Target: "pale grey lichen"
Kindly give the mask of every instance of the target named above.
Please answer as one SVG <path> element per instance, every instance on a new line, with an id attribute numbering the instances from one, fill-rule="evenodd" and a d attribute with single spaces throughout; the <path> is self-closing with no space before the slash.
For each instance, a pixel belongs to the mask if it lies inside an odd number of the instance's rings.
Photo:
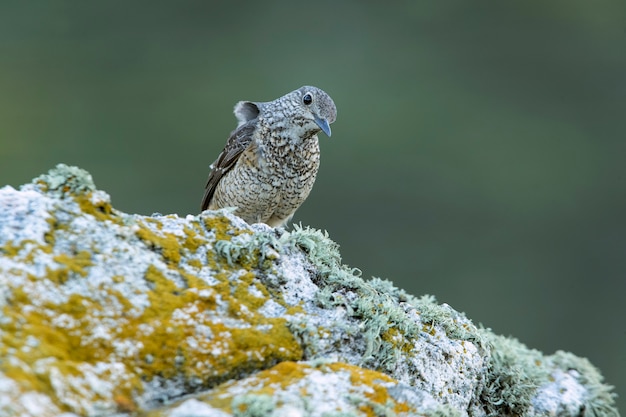
<path id="1" fill-rule="evenodd" d="M 266 394 L 246 394 L 235 397 L 233 400 L 231 407 L 233 411 L 233 415 L 237 417 L 264 417 L 272 415 L 276 408 L 276 401 L 274 397 Z"/>
<path id="2" fill-rule="evenodd" d="M 27 189 L 35 188 L 52 196 L 57 197 L 82 195 L 91 192 L 96 191 L 96 187 L 90 173 L 80 168 L 73 166 L 69 166 L 65 164 L 59 164 L 47 173 L 33 179 L 32 183 L 22 188 Z"/>

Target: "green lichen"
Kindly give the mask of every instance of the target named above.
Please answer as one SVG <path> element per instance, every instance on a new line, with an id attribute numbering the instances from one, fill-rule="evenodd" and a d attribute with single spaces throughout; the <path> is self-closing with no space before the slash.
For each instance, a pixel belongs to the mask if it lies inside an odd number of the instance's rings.
<path id="1" fill-rule="evenodd" d="M 426 416 L 431 417 L 461 417 L 462 415 L 460 411 L 447 404 L 443 404 L 445 405 L 441 405 L 434 410 L 425 413 Z"/>
<path id="2" fill-rule="evenodd" d="M 276 409 L 276 403 L 272 396 L 268 395 L 248 394 L 233 398 L 232 405 L 233 415 L 237 417 L 266 417 Z"/>
<path id="3" fill-rule="evenodd" d="M 248 271 L 276 272 L 276 260 L 280 257 L 281 244 L 274 233 L 241 233 L 229 240 L 216 241 L 214 253 L 209 254 L 209 264 L 218 268 L 230 269 L 235 266 L 242 268 Z M 258 279 L 255 285 L 265 296 L 272 299 L 287 309 L 288 315 L 304 312 L 301 306 L 291 306 L 284 302 L 282 295 L 282 288 L 274 286 L 269 281 L 261 285 Z M 244 294 L 247 290 L 247 285 L 239 286 L 239 294 L 245 298 Z M 284 277 L 278 277 L 279 281 Z"/>
<path id="4" fill-rule="evenodd" d="M 33 179 L 32 183 L 38 186 L 41 191 L 58 198 L 63 198 L 68 196 L 73 197 L 90 193 L 96 190 L 91 174 L 80 168 L 63 164 L 59 164 L 47 173 Z"/>
<path id="5" fill-rule="evenodd" d="M 329 239 L 328 235 L 318 230 L 296 226 L 293 232 L 283 234 L 279 240 L 282 245 L 303 250 L 317 271 L 316 281 L 321 288 L 316 297 L 319 304 L 326 308 L 342 307 L 346 309 L 352 317 L 359 319 L 362 324 L 360 331 L 366 340 L 366 348 L 361 362 L 361 366 L 372 366 L 381 371 L 392 372 L 401 356 L 412 354 L 412 340 L 419 337 L 420 333 L 426 329 L 433 334 L 436 326 L 444 330 L 448 338 L 472 341 L 480 344 L 480 334 L 475 327 L 467 324 L 469 322 L 461 313 L 437 304 L 433 297 L 425 296 L 421 298 L 414 297 L 395 287 L 391 282 L 376 278 L 366 281 L 361 278 L 359 269 L 352 269 L 342 264 L 337 244 Z M 405 309 L 401 306 L 400 301 L 412 305 L 419 312 L 423 325 L 408 318 Z M 347 291 L 353 291 L 358 296 L 347 299 L 341 295 Z M 295 326 L 294 331 L 304 334 Z"/>
<path id="6" fill-rule="evenodd" d="M 257 268 L 263 270 L 269 269 L 274 267 L 274 262 L 278 257 L 279 242 L 273 234 L 263 233 L 257 233 L 255 234 L 247 235 L 235 241 L 231 240 L 217 240 L 215 247 L 216 253 L 228 262 L 228 266 L 239 265 L 247 269 Z"/>
<path id="7" fill-rule="evenodd" d="M 495 335 L 487 330 L 483 330 L 486 339 L 492 348 L 485 386 L 481 394 L 481 400 L 488 415 L 523 415 L 531 405 L 533 397 L 540 384 L 548 379 L 548 373 L 545 367 L 541 366 L 542 354 L 538 351 L 529 349 L 521 343 L 514 339 Z"/>
<path id="8" fill-rule="evenodd" d="M 612 391 L 612 387 L 603 383 L 603 378 L 596 368 L 586 359 L 578 357 L 570 353 L 559 351 L 550 356 L 544 356 L 541 352 L 527 347 L 515 339 L 496 335 L 487 329 L 481 329 L 485 341 L 490 345 L 491 353 L 485 386 L 480 396 L 484 407 L 488 415 L 525 415 L 532 405 L 532 401 L 539 388 L 551 382 L 551 370 L 555 368 L 564 371 L 577 370 L 579 374 L 578 380 L 585 388 L 587 392 L 585 407 L 585 414 L 596 416 L 618 417 L 619 413 L 614 406 L 615 395 Z"/>
<path id="9" fill-rule="evenodd" d="M 604 379 L 598 369 L 594 366 L 585 358 L 578 357 L 571 353 L 562 351 L 558 351 L 549 358 L 562 370 L 576 370 L 579 374 L 578 379 L 587 390 L 587 394 L 585 408 L 585 415 L 594 416 L 619 417 L 619 412 L 614 406 L 617 395 L 612 391 L 613 387 L 604 383 Z"/>
<path id="10" fill-rule="evenodd" d="M 383 371 L 392 371 L 400 357 L 413 354 L 411 340 L 418 337 L 421 331 L 434 336 L 437 328 L 443 329 L 448 338 L 471 342 L 484 351 L 490 351 L 486 383 L 480 397 L 489 415 L 523 415 L 529 408 L 538 387 L 547 382 L 549 377 L 548 367 L 542 363 L 543 355 L 538 351 L 529 349 L 514 339 L 495 335 L 490 331 L 475 328 L 463 315 L 446 306 L 438 305 L 432 296 L 414 297 L 393 286 L 391 282 L 375 278 L 366 283 L 360 277 L 360 271 L 342 265 L 337 245 L 320 231 L 296 226 L 293 232 L 284 234 L 279 240 L 285 245 L 303 250 L 317 271 L 316 279 L 320 288 L 316 298 L 323 307 L 333 308 L 339 306 L 346 309 L 352 316 L 358 318 L 363 325 L 361 330 L 366 340 L 366 350 L 362 360 L 364 366 L 375 364 L 376 368 Z M 587 366 L 588 362 L 573 355 L 567 356 L 575 363 L 567 365 L 587 376 L 582 382 L 591 393 L 585 409 L 604 416 L 615 416 L 614 397 L 610 387 L 602 383 L 601 375 Z M 314 330 L 294 324 L 291 330 L 304 340 L 309 354 L 314 354 L 311 348 L 315 343 L 306 343 L 307 337 L 316 338 Z M 405 311 L 398 306 L 399 301 L 413 306 L 420 315 L 421 325 L 407 319 Z M 359 295 L 349 300 L 340 295 L 348 289 Z"/>

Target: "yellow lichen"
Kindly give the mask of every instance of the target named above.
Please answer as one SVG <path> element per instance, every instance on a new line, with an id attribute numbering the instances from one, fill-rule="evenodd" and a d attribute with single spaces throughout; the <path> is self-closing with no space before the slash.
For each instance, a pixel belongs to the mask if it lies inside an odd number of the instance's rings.
<path id="1" fill-rule="evenodd" d="M 247 230 L 243 229 L 235 229 L 232 224 L 228 218 L 224 216 L 207 217 L 208 216 L 203 219 L 206 229 L 214 231 L 216 241 L 225 240 L 231 240 L 232 237 L 245 233 L 250 234 L 251 232 Z"/>
<path id="2" fill-rule="evenodd" d="M 125 280 L 124 276 L 119 275 L 115 275 L 111 277 L 111 278 L 114 283 L 121 283 L 125 281 Z"/>
<path id="3" fill-rule="evenodd" d="M 203 237 L 207 227 L 213 230 L 218 239 L 227 240 L 247 230 L 235 230 L 227 217 L 220 216 L 187 223 L 182 236 L 162 231 L 162 222 L 155 218 L 137 222 L 136 236 L 151 247 L 159 251 L 168 264 L 169 271 L 162 271 L 156 266 L 148 267 L 143 278 L 150 289 L 145 293 L 149 306 L 138 308 L 116 285 L 124 286 L 129 277 L 114 274 L 109 285 L 91 286 L 90 295 L 71 293 L 43 301 L 34 309 L 31 290 L 23 286 L 8 287 L 2 315 L 6 318 L 0 324 L 0 356 L 12 356 L 23 364 L 0 360 L 0 371 L 10 376 L 25 391 L 33 390 L 56 398 L 50 378 L 52 367 L 60 378 L 80 376 L 84 368 L 101 362 L 118 363 L 129 370 L 123 382 L 117 381 L 111 397 L 100 398 L 101 394 L 95 394 L 91 400 L 98 399 L 121 411 L 131 411 L 137 408 L 134 398 L 142 391 L 143 382 L 158 377 L 166 378 L 181 377 L 201 379 L 208 387 L 229 378 L 266 367 L 270 363 L 301 359 L 303 353 L 299 344 L 290 331 L 285 318 L 267 318 L 257 312 L 270 298 L 285 304 L 263 285 L 256 275 L 255 262 L 235 269 L 211 250 L 207 252 L 208 266 L 199 259 L 189 259 L 201 246 L 215 243 Z M 58 253 L 56 248 L 52 266 L 45 263 L 46 273 L 42 276 L 25 276 L 28 282 L 47 281 L 43 286 L 58 284 L 65 286 L 70 280 L 86 278 L 93 264 L 92 253 L 88 251 Z M 18 246 L 8 242 L 0 250 L 3 256 L 33 259 L 41 252 L 52 253 L 58 230 L 68 231 L 69 225 L 57 221 L 53 215 L 48 221 L 50 228 L 44 237 L 46 244 L 41 245 L 34 241 L 22 241 Z M 122 224 L 122 218 L 116 214 L 107 202 L 94 203 L 90 193 L 75 197 L 82 211 L 99 219 Z M 183 258 L 188 265 L 205 271 L 208 267 L 214 271 L 211 284 L 179 266 Z M 59 398 L 56 402 L 65 411 L 84 412 Z M 96 326 L 109 333 L 102 338 L 93 334 Z M 228 313 L 237 325 L 226 325 L 222 317 Z M 126 340 L 133 343 L 129 353 L 120 348 Z M 136 291 L 143 294 L 145 289 L 140 285 Z M 202 334 L 197 334 L 198 326 L 202 326 Z M 105 373 L 100 378 L 114 377 Z M 71 395 L 86 395 L 77 391 Z"/>
<path id="4" fill-rule="evenodd" d="M 98 201 L 94 202 L 92 196 L 92 192 L 85 195 L 78 195 L 74 196 L 75 201 L 78 203 L 80 208 L 83 213 L 89 214 L 101 221 L 110 221 L 117 224 L 123 224 L 122 220 L 114 211 L 109 201 Z"/>
<path id="5" fill-rule="evenodd" d="M 186 261 L 188 265 L 198 269 L 202 268 L 203 266 L 202 262 L 199 261 L 201 260 L 195 259 L 190 259 Z"/>
<path id="6" fill-rule="evenodd" d="M 161 236 L 156 234 L 148 228 L 139 223 L 140 226 L 136 233 L 139 238 L 150 246 L 156 248 L 160 249 L 162 255 L 169 264 L 174 266 L 179 264 L 181 257 L 181 247 L 176 236 L 171 233 L 165 233 Z"/>
<path id="7" fill-rule="evenodd" d="M 54 234 L 57 229 L 61 227 L 58 221 L 54 217 L 50 217 L 46 219 L 46 220 L 49 226 L 49 230 L 44 234 L 44 241 L 51 247 L 53 247 L 55 243 L 55 238 Z"/>
<path id="8" fill-rule="evenodd" d="M 8 241 L 6 244 L 1 247 L 0 248 L 0 254 L 5 257 L 9 257 L 12 258 L 16 256 L 20 251 L 22 247 L 22 245 L 18 246 L 13 245 L 13 241 Z"/>
<path id="9" fill-rule="evenodd" d="M 387 375 L 379 372 L 343 363 L 328 364 L 328 368 L 336 372 L 342 371 L 348 371 L 351 377 L 351 381 L 354 386 L 365 386 L 371 388 L 365 391 L 364 395 L 369 401 L 364 403 L 359 407 L 367 416 L 377 416 L 376 409 L 373 405 L 387 406 L 392 403 L 394 413 L 405 413 L 411 411 L 410 407 L 405 403 L 399 402 L 389 395 L 386 387 L 380 384 L 387 382 L 395 382 L 395 380 Z"/>
<path id="10" fill-rule="evenodd" d="M 149 380 L 156 376 L 168 378 L 182 373 L 189 377 L 208 377 L 207 371 L 218 382 L 234 372 L 261 367 L 266 362 L 300 358 L 302 353 L 299 345 L 287 328 L 285 320 L 278 318 L 268 319 L 253 312 L 262 302 L 253 296 L 241 293 L 242 299 L 232 293 L 227 281 L 221 288 L 224 292 L 218 292 L 215 286 L 210 286 L 191 274 L 185 273 L 184 277 L 189 288 L 180 288 L 155 267 L 149 267 L 144 278 L 152 285 L 148 294 L 150 305 L 137 320 L 129 322 L 119 337 L 132 336 L 142 347 L 136 361 L 133 365 L 142 369 L 144 378 Z M 218 294 L 220 298 L 242 317 L 248 325 L 242 328 L 236 327 L 232 328 L 219 321 L 212 320 L 208 313 L 216 308 L 216 298 Z M 212 338 L 198 339 L 193 325 L 183 325 L 175 319 L 177 309 L 191 322 L 211 329 Z M 216 356 L 201 353 L 203 349 L 208 350 L 218 349 Z M 149 324 L 149 333 L 139 330 L 139 326 Z M 195 347 L 188 344 L 188 338 L 193 338 Z M 242 314 L 244 305 L 249 314 Z M 199 368 L 188 364 L 203 364 Z M 253 278 L 250 273 L 249 280 Z"/>
<path id="11" fill-rule="evenodd" d="M 61 264 L 65 266 L 68 271 L 76 273 L 83 277 L 87 276 L 87 271 L 84 269 L 93 265 L 91 258 L 91 253 L 86 251 L 80 251 L 74 256 L 70 256 L 66 254 L 60 254 L 53 257 L 54 261 Z"/>
<path id="12" fill-rule="evenodd" d="M 207 243 L 206 239 L 198 235 L 196 231 L 188 227 L 184 227 L 185 236 L 185 240 L 183 245 L 186 249 L 192 253 L 195 253 L 200 246 Z"/>
<path id="13" fill-rule="evenodd" d="M 75 294 L 70 296 L 66 303 L 56 304 L 44 304 L 40 310 L 30 308 L 29 300 L 25 300 L 15 289 L 3 314 L 7 319 L 0 324 L 0 337 L 3 357 L 10 348 L 13 361 L 0 361 L 0 370 L 19 384 L 22 390 L 42 392 L 54 397 L 54 390 L 48 378 L 48 373 L 34 370 L 42 369 L 42 365 L 34 366 L 37 361 L 44 360 L 46 369 L 55 368 L 63 377 L 82 376 L 82 371 L 78 364 L 83 363 L 94 363 L 109 356 L 112 350 L 110 346 L 93 343 L 86 346 L 83 342 L 83 336 L 91 331 L 89 316 L 101 308 L 98 304 L 89 299 Z M 64 314 L 74 317 L 75 325 L 60 327 L 54 324 L 49 316 L 42 312 L 54 308 L 57 316 Z M 140 381 L 129 378 L 129 383 L 119 383 L 115 392 L 128 396 L 141 389 Z M 16 360 L 21 361 L 25 366 L 16 366 Z M 61 401 L 63 410 L 70 411 Z"/>

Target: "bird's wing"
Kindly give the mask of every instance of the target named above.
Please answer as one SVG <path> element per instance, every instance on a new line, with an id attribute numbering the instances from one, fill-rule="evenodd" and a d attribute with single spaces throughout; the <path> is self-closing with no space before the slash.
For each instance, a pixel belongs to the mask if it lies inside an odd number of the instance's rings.
<path id="1" fill-rule="evenodd" d="M 249 146 L 252 141 L 254 131 L 256 127 L 256 120 L 251 120 L 235 129 L 231 134 L 223 150 L 218 157 L 216 161 L 211 164 L 211 171 L 208 178 L 202 203 L 202 211 L 207 209 L 214 194 L 217 186 L 222 177 L 233 168 L 243 151 Z"/>

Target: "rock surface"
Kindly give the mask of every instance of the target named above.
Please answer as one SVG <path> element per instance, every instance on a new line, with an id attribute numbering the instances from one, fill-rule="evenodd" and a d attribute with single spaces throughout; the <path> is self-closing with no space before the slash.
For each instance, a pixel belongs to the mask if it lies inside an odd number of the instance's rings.
<path id="1" fill-rule="evenodd" d="M 78 168 L 61 165 L 16 190 L 6 185 L 0 191 L 0 416 L 17 417 L 136 415 L 171 417 L 272 416 L 474 416 L 501 415 L 618 416 L 610 386 L 603 385 L 600 373 L 586 360 L 561 351 L 549 356 L 476 326 L 462 314 L 428 296 L 415 298 L 382 279 L 362 280 L 358 271 L 342 265 L 336 244 L 320 231 L 295 227 L 292 232 L 246 223 L 225 210 L 181 218 L 175 215 L 134 216 L 112 209 L 108 194 L 96 189 L 89 174 Z"/>

